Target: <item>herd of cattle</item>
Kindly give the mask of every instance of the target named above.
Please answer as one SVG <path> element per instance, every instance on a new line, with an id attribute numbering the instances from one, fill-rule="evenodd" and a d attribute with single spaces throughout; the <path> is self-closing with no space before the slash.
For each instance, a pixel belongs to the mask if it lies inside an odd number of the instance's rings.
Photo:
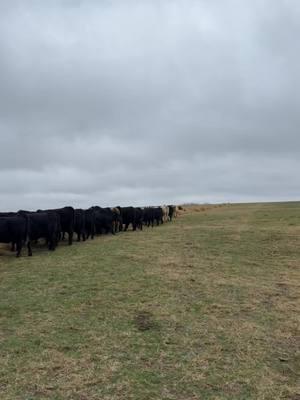
<path id="1" fill-rule="evenodd" d="M 59 241 L 64 239 L 67 232 L 68 236 L 68 243 L 72 246 L 73 236 L 76 232 L 78 241 L 82 240 L 84 241 L 89 238 L 93 239 L 96 234 L 110 233 L 115 234 L 121 231 L 126 231 L 131 224 L 133 230 L 161 224 L 171 220 L 177 216 L 177 206 L 169 205 L 170 206 L 152 207 L 126 207 L 104 208 L 95 206 L 85 210 L 69 207 L 47 210 L 38 210 L 34 212 L 21 210 L 17 212 L 4 212 L 0 213 L 0 243 L 11 243 L 11 251 L 16 251 L 16 256 L 19 257 L 23 246 L 26 245 L 28 250 L 28 256 L 32 256 L 32 242 L 36 242 L 40 239 L 45 239 L 49 250 L 55 250 Z"/>

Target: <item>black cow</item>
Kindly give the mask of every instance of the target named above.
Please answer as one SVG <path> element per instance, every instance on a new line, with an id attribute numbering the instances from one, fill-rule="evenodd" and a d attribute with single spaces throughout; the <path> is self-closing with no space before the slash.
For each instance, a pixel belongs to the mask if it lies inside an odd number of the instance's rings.
<path id="1" fill-rule="evenodd" d="M 156 225 L 163 224 L 163 211 L 161 207 L 154 207 L 153 211 L 154 213 L 154 221 L 156 221 Z"/>
<path id="2" fill-rule="evenodd" d="M 18 214 L 15 212 L 0 212 L 0 218 L 2 217 L 6 217 L 15 216 Z M 11 246 L 11 250 L 12 252 L 15 251 L 15 243 L 12 242 Z"/>
<path id="3" fill-rule="evenodd" d="M 106 233 L 106 234 L 110 233 L 115 234 L 114 225 L 114 217 L 112 212 L 110 208 L 104 208 L 97 206 L 91 207 L 94 211 L 95 219 L 95 223 L 96 233 L 99 234 Z"/>
<path id="4" fill-rule="evenodd" d="M 122 222 L 125 226 L 124 231 L 127 231 L 128 228 L 130 224 L 131 224 L 134 231 L 135 231 L 137 226 L 136 221 L 136 209 L 133 207 L 122 207 L 118 206 L 117 208 L 120 210 L 120 214 L 122 219 Z"/>
<path id="5" fill-rule="evenodd" d="M 135 210 L 135 221 L 136 227 L 142 230 L 143 228 L 143 224 L 144 212 L 142 208 L 138 207 L 136 207 Z"/>
<path id="6" fill-rule="evenodd" d="M 73 239 L 74 228 L 75 218 L 75 211 L 73 207 L 63 207 L 65 208 L 54 209 L 42 210 L 38 210 L 38 212 L 47 212 L 51 211 L 56 212 L 59 216 L 60 219 L 61 233 L 67 232 L 68 233 L 68 237 L 69 245 L 72 245 Z"/>
<path id="7" fill-rule="evenodd" d="M 148 228 L 151 224 L 152 228 L 154 225 L 154 208 L 152 207 L 148 207 L 144 208 L 143 219 L 144 223 Z"/>
<path id="8" fill-rule="evenodd" d="M 86 236 L 87 240 L 91 235 L 91 239 L 94 239 L 94 236 L 96 232 L 95 223 L 95 213 L 93 209 L 94 208 L 90 208 L 86 210 L 84 210 L 85 216 L 85 228 Z"/>
<path id="9" fill-rule="evenodd" d="M 86 240 L 86 230 L 85 211 L 82 209 L 75 209 L 75 216 L 74 227 L 74 231 L 77 235 L 77 241 L 80 241 L 82 237 L 83 242 L 84 241 Z"/>
<path id="10" fill-rule="evenodd" d="M 95 220 L 96 232 L 101 234 L 102 233 L 110 233 L 115 234 L 122 229 L 120 229 L 120 228 L 122 224 L 122 220 L 120 212 L 121 211 L 117 208 L 108 208 L 110 207 L 102 208 L 97 206 L 93 207 L 93 208 L 95 215 Z"/>
<path id="11" fill-rule="evenodd" d="M 15 216 L 18 214 L 15 212 L 0 212 L 0 218 L 3 217 Z"/>
<path id="12" fill-rule="evenodd" d="M 27 243 L 28 251 L 28 255 L 30 256 L 32 255 L 28 238 L 28 234 L 30 229 L 30 223 L 28 217 L 19 215 L 12 216 L 2 216 L 0 219 L 0 243 L 11 243 L 16 245 L 16 252 L 17 250 L 16 256 L 19 257 L 21 253 L 22 247 L 24 242 Z"/>
<path id="13" fill-rule="evenodd" d="M 36 242 L 40 239 L 45 238 L 49 250 L 55 250 L 58 243 L 59 235 L 61 231 L 60 219 L 58 214 L 54 211 L 41 211 L 37 212 L 19 211 L 19 214 L 25 216 L 29 217 L 30 225 L 30 229 L 28 234 L 30 253 L 31 251 L 31 243 Z"/>

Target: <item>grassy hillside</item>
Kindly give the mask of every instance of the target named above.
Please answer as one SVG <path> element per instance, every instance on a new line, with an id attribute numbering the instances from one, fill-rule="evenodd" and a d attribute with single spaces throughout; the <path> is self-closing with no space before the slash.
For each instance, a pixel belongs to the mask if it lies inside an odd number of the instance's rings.
<path id="1" fill-rule="evenodd" d="M 174 222 L 152 229 L 103 237 L 70 247 L 62 245 L 52 254 L 40 247 L 31 259 L 25 256 L 19 259 L 3 251 L 0 255 L 0 400 L 14 399 L 135 400 L 162 399 L 166 400 L 215 399 L 281 399 L 300 400 L 300 204 L 292 203 L 224 206 L 199 209 L 193 207 Z"/>

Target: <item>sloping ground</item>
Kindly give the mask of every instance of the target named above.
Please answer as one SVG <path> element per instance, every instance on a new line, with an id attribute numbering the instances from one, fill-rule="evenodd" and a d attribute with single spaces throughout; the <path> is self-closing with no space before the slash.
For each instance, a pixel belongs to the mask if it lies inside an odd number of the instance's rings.
<path id="1" fill-rule="evenodd" d="M 190 210 L 182 215 L 174 223 L 141 232 L 130 232 L 113 237 L 107 236 L 70 247 L 62 245 L 52 254 L 39 247 L 32 258 L 24 257 L 17 259 L 10 254 L 0 257 L 0 399 L 72 399 L 76 400 L 107 399 L 174 399 L 178 400 L 201 399 L 300 399 L 300 204 L 294 203 L 223 206 L 200 211 Z"/>

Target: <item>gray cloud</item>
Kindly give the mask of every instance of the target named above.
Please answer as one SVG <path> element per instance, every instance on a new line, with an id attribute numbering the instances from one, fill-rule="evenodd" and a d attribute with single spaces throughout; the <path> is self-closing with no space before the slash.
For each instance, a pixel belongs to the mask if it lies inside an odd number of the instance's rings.
<path id="1" fill-rule="evenodd" d="M 61 1 L 56 0 L 46 4 L 36 1 L 13 1 L 0 3 L 0 153 L 1 209 L 35 208 L 72 204 L 83 207 L 93 204 L 151 204 L 188 201 L 237 201 L 299 199 L 298 179 L 300 139 L 299 92 L 300 81 L 299 64 L 300 4 L 295 0 L 277 2 L 256 0 L 241 2 L 235 0 L 187 1 Z"/>

